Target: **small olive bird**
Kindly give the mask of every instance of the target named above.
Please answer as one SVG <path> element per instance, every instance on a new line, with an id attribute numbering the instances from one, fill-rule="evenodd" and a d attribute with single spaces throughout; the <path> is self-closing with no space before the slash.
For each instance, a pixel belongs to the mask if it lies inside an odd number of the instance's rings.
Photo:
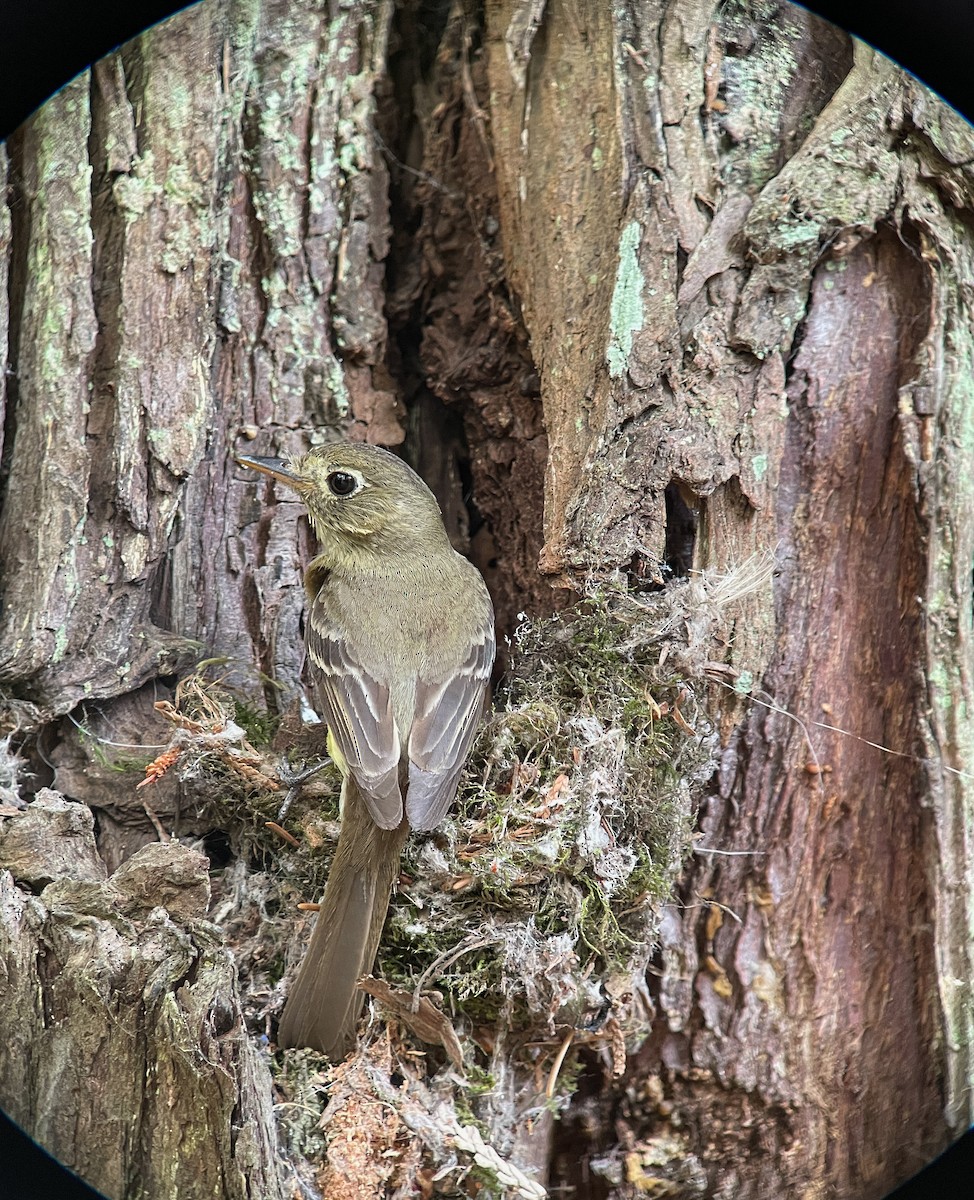
<path id="1" fill-rule="evenodd" d="M 480 573 L 450 545 L 436 500 L 424 482 L 395 455 L 370 445 L 339 443 L 315 448 L 292 461 L 237 455 L 238 464 L 266 474 L 295 490 L 306 506 L 321 549 L 303 576 L 310 606 L 306 624 L 307 652 L 319 710 L 328 728 L 328 750 L 343 775 L 341 833 L 310 944 L 283 1011 L 278 1040 L 280 1045 L 312 1047 L 337 1060 L 352 1047 L 363 996 L 356 983 L 373 965 L 403 845 L 410 829 L 430 831 L 441 822 L 456 794 L 459 776 L 484 709 L 495 649 L 492 604 Z"/>

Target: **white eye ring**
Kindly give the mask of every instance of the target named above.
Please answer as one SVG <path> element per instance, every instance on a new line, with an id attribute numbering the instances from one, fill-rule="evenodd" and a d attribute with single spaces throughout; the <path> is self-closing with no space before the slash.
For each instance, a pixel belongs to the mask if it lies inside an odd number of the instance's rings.
<path id="1" fill-rule="evenodd" d="M 362 490 L 367 484 L 360 473 L 352 469 L 335 469 L 326 475 L 326 482 L 330 492 L 339 499 L 347 498 Z"/>

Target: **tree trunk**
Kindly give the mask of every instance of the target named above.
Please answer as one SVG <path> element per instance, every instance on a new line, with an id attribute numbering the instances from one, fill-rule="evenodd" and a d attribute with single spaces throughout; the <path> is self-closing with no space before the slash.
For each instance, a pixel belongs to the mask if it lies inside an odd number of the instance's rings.
<path id="1" fill-rule="evenodd" d="M 525 1174 L 581 1197 L 635 1197 L 666 1181 L 675 1196 L 879 1197 L 972 1123 L 970 688 L 974 482 L 971 419 L 974 140 L 968 127 L 912 78 L 808 12 L 782 3 L 494 1 L 482 6 L 352 2 L 325 14 L 310 0 L 206 0 L 142 36 L 60 92 L 6 144 L 7 200 L 0 212 L 0 355 L 6 356 L 0 519 L 3 933 L 7 1002 L 0 1020 L 0 1099 L 15 1118 L 110 1196 L 283 1196 L 297 1174 L 330 1196 L 403 1195 L 462 1186 L 456 1159 L 530 1195 Z M 534 1040 L 502 1023 L 485 1036 L 473 1003 L 430 1001 L 426 1025 L 389 992 L 390 1029 L 332 1072 L 322 1145 L 319 1061 L 257 1049 L 281 1004 L 281 973 L 304 944 L 290 903 L 307 895 L 329 824 L 304 822 L 304 849 L 277 852 L 259 829 L 278 807 L 263 728 L 279 722 L 276 749 L 302 743 L 302 565 L 312 548 L 300 505 L 238 474 L 233 449 L 282 454 L 303 449 L 327 429 L 402 449 L 436 489 L 452 538 L 485 572 L 505 635 L 608 581 L 644 608 L 672 603 L 686 644 L 680 688 L 709 710 L 719 738 L 694 742 L 712 769 L 676 760 L 699 805 L 694 845 L 671 903 L 656 910 L 645 1024 L 631 995 L 612 1009 L 630 1060 L 589 1037 L 593 1012 L 553 1018 Z M 452 1052 L 443 1012 L 490 1062 L 496 1104 L 401 1049 L 402 1026 Z M 584 757 L 577 744 L 562 777 L 521 753 L 506 786 L 512 813 L 525 787 L 554 807 Z M 464 953 L 500 918 L 457 871 L 448 886 L 471 908 Z M 718 605 L 715 584 L 773 556 L 776 567 Z M 136 793 L 141 768 L 169 744 L 183 766 Z M 418 896 L 443 844 L 433 841 L 401 888 Z M 580 1071 L 548 1074 L 561 1038 L 583 1049 Z M 494 1147 L 478 1150 L 466 1114 L 472 1107 Z M 546 1078 L 561 1119 L 538 1116 Z M 500 734 L 482 759 L 484 778 L 498 769 Z M 199 840 L 208 860 L 157 831 Z"/>

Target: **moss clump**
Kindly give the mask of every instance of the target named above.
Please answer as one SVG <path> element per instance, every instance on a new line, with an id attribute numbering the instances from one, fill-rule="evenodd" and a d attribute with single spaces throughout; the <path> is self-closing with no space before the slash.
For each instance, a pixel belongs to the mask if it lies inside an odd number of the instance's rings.
<path id="1" fill-rule="evenodd" d="M 231 696 L 235 721 L 244 730 L 247 740 L 258 749 L 269 747 L 277 733 L 280 723 L 280 718 L 278 714 L 270 712 L 265 708 L 258 707 L 248 700 L 238 696 Z"/>

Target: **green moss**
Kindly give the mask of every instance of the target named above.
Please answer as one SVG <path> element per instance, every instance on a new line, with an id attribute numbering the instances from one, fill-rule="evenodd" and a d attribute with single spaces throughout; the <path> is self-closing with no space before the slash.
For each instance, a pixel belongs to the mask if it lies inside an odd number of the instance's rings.
<path id="1" fill-rule="evenodd" d="M 248 740 L 258 750 L 269 747 L 280 724 L 279 714 L 271 713 L 265 708 L 255 706 L 251 701 L 238 696 L 232 697 L 234 719 L 245 731 Z"/>
<path id="2" fill-rule="evenodd" d="M 129 774 L 143 776 L 146 768 L 152 760 L 152 756 L 120 753 L 109 753 L 112 749 L 111 744 L 90 734 L 87 730 L 81 728 L 80 733 L 86 744 L 86 749 L 92 760 L 105 769 L 122 774 Z"/>

